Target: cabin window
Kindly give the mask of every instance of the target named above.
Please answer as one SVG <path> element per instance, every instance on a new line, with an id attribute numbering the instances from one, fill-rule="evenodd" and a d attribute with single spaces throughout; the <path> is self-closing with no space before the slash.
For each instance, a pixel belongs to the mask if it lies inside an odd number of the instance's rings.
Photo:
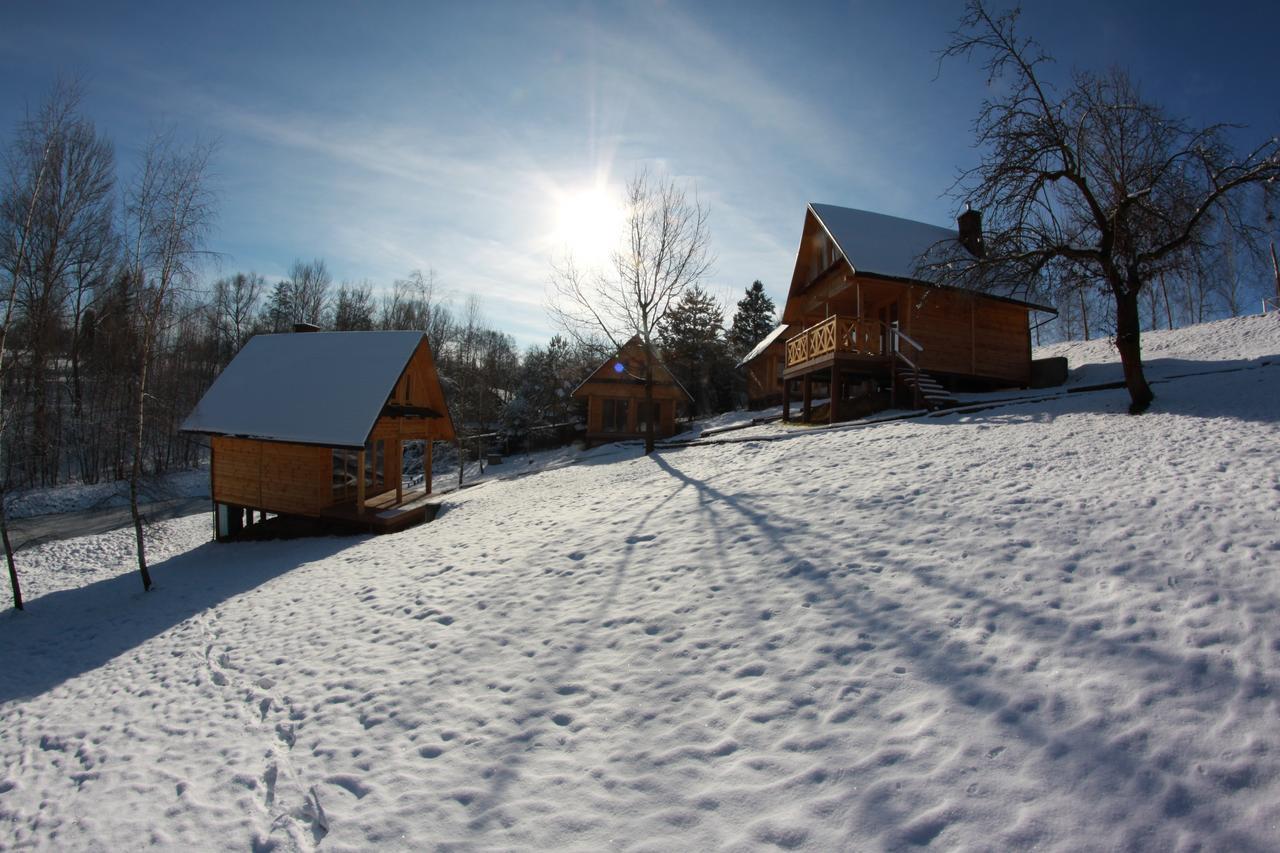
<path id="1" fill-rule="evenodd" d="M 332 452 L 332 480 L 333 500 L 338 501 L 353 499 L 357 496 L 358 461 L 358 452 L 353 450 L 335 449 Z"/>
<path id="2" fill-rule="evenodd" d="M 365 449 L 366 457 L 365 486 L 367 491 L 385 488 L 385 443 L 383 439 L 367 442 Z"/>
<path id="3" fill-rule="evenodd" d="M 605 398 L 603 404 L 602 431 L 615 433 L 628 431 L 629 400 L 625 399 Z"/>

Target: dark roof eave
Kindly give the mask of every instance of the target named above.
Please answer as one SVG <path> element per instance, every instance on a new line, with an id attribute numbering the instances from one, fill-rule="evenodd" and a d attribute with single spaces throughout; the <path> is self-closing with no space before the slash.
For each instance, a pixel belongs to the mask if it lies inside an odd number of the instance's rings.
<path id="1" fill-rule="evenodd" d="M 894 276 L 875 272 L 859 270 L 850 263 L 849 267 L 854 276 L 914 285 L 967 294 L 1028 308 L 1032 310 L 1058 315 L 1057 309 L 1023 300 L 952 285 L 939 284 L 916 278 Z M 818 276 L 810 285 L 806 285 L 805 290 L 822 277 Z"/>
<path id="2" fill-rule="evenodd" d="M 226 433 L 209 430 L 201 430 L 180 428 L 179 432 L 198 435 L 233 438 L 274 443 L 291 444 L 339 449 L 359 450 L 364 449 L 365 445 L 358 445 L 312 440 L 286 439 L 275 437 L 258 435 Z"/>

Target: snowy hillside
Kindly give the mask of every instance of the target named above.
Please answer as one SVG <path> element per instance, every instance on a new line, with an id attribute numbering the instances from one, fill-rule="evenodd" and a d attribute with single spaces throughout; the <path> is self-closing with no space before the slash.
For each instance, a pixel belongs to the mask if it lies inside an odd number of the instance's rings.
<path id="1" fill-rule="evenodd" d="M 1280 357 L 1280 312 L 1222 320 L 1182 329 L 1143 332 L 1141 339 L 1143 359 L 1149 379 L 1246 365 L 1263 359 Z M 1070 384 L 1078 384 L 1123 379 L 1119 367 L 1119 355 L 1109 337 L 1083 342 L 1066 342 L 1040 348 L 1034 353 L 1037 358 L 1065 356 L 1072 372 Z"/>
<path id="2" fill-rule="evenodd" d="M 650 458 L 617 448 L 564 467 L 455 493 L 436 522 L 397 536 L 210 545 L 207 517 L 166 523 L 155 591 L 147 595 L 108 536 L 30 554 L 30 610 L 0 615 L 0 845 L 52 849 L 418 849 L 727 850 L 1023 849 L 1266 850 L 1280 845 L 1280 320 L 1245 318 L 1146 339 L 1151 358 L 1243 369 L 1162 382 L 1151 414 L 1127 417 L 1124 391 L 1087 393 L 969 413 L 662 451 Z M 1066 348 L 1075 368 L 1109 371 L 1103 343 Z"/>

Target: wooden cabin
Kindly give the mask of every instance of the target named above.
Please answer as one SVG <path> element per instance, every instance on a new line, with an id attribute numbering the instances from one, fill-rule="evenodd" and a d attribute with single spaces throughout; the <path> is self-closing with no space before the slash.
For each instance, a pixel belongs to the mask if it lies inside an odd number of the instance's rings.
<path id="1" fill-rule="evenodd" d="M 425 335 L 412 331 L 318 332 L 254 336 L 220 374 L 182 426 L 182 431 L 211 436 L 211 487 L 217 540 L 228 539 L 267 514 L 346 522 L 377 531 L 395 530 L 424 519 L 428 511 L 424 499 L 431 491 L 432 442 L 455 440 L 455 431 Z M 424 440 L 424 482 L 421 488 L 406 491 L 402 475 L 405 442 Z"/>
<path id="2" fill-rule="evenodd" d="M 745 371 L 748 410 L 757 410 L 781 404 L 783 393 L 783 375 L 785 367 L 785 345 L 790 327 L 785 324 L 780 324 L 758 343 L 735 367 Z"/>
<path id="3" fill-rule="evenodd" d="M 919 261 L 956 244 L 958 231 L 876 213 L 815 203 L 808 206 L 794 272 L 782 319 L 789 328 L 783 348 L 783 380 L 799 380 L 803 420 L 838 421 L 888 407 L 936 407 L 953 403 L 952 390 L 980 390 L 1029 385 L 1031 378 L 1031 315 L 1035 312 L 1056 313 L 1054 309 L 1011 298 L 936 285 L 919 278 Z M 789 419 L 792 394 L 783 382 L 784 419 Z M 818 394 L 829 399 L 824 410 L 816 410 Z"/>
<path id="4" fill-rule="evenodd" d="M 572 396 L 586 402 L 586 444 L 644 437 L 647 429 L 647 415 L 644 380 L 646 359 L 652 364 L 654 381 L 653 394 L 655 437 L 665 438 L 675 434 L 677 417 L 692 401 L 692 397 L 655 355 L 635 336 L 622 346 L 618 354 L 603 363 L 572 392 Z"/>

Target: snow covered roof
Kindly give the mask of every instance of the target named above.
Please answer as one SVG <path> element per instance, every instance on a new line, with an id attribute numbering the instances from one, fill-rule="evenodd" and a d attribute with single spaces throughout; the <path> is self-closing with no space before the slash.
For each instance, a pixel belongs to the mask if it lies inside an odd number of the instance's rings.
<path id="1" fill-rule="evenodd" d="M 352 448 L 363 447 L 396 384 L 424 336 L 418 331 L 374 331 L 366 332 L 326 332 L 260 335 L 253 337 L 219 375 L 181 427 L 185 431 Z"/>
<path id="2" fill-rule="evenodd" d="M 736 366 L 741 367 L 751 361 L 763 354 L 771 345 L 783 335 L 788 328 L 789 324 L 784 323 L 779 325 L 754 346 L 752 350 L 741 359 Z"/>
<path id="3" fill-rule="evenodd" d="M 813 202 L 810 207 L 856 273 L 888 276 L 898 278 L 916 278 L 916 264 L 931 248 L 943 241 L 954 241 L 958 237 L 955 230 L 907 219 L 867 211 Z"/>
<path id="4" fill-rule="evenodd" d="M 874 212 L 813 202 L 808 205 L 804 230 L 788 298 L 788 305 L 811 281 L 809 265 L 813 245 L 809 238 L 819 230 L 827 234 L 855 275 L 874 276 L 908 280 L 932 287 L 955 290 L 960 288 L 934 283 L 920 277 L 921 262 L 925 260 L 941 260 L 954 252 L 958 241 L 958 230 Z M 1027 307 L 1033 310 L 1057 314 L 1053 308 L 1011 297 L 976 291 L 967 291 L 986 298 Z M 794 318 L 784 307 L 784 317 Z"/>
<path id="5" fill-rule="evenodd" d="M 605 369 L 612 362 L 622 359 L 628 355 L 637 360 L 643 359 L 645 348 L 638 334 L 633 336 L 623 344 L 618 353 L 606 359 L 571 392 L 571 396 L 578 396 L 585 386 L 605 375 Z M 648 350 L 651 360 L 670 381 L 676 387 L 690 400 L 694 399 L 677 377 L 670 371 L 653 350 Z M 659 384 L 666 384 L 655 371 L 654 379 Z"/>

